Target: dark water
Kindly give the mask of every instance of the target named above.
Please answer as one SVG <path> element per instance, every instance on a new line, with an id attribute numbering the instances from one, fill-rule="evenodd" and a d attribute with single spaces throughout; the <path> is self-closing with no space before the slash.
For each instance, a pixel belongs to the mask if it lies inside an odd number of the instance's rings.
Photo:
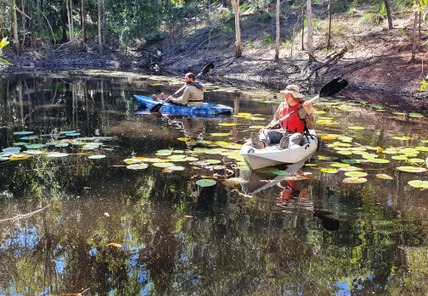
<path id="1" fill-rule="evenodd" d="M 69 138 L 90 138 L 85 141 L 103 143 L 95 149 L 84 149 L 79 144 L 49 145 L 38 150 L 49 151 L 42 155 L 34 155 L 27 160 L 1 160 L 0 168 L 0 295 L 53 295 L 82 293 L 86 295 L 419 295 L 427 295 L 428 257 L 428 192 L 408 185 L 409 180 L 427 180 L 427 173 L 405 173 L 396 169 L 408 163 L 396 160 L 383 164 L 361 162 L 357 166 L 367 173 L 367 182 L 360 184 L 345 184 L 343 171 L 333 174 L 321 172 L 333 163 L 360 159 L 355 152 L 351 156 L 340 153 L 360 147 L 391 149 L 427 146 L 427 119 L 396 112 L 396 106 L 371 106 L 365 103 L 331 99 L 317 105 L 319 122 L 317 132 L 325 138 L 324 145 L 310 163 L 317 166 L 299 166 L 279 167 L 285 171 L 263 170 L 251 173 L 237 156 L 239 150 L 231 143 L 242 144 L 252 130 L 269 121 L 278 103 L 273 98 L 222 91 L 211 85 L 205 100 L 234 107 L 236 112 L 257 114 L 252 118 L 237 116 L 215 119 L 184 119 L 133 113 L 138 107 L 132 94 L 173 93 L 178 86 L 159 86 L 155 80 L 145 77 L 111 76 L 68 76 L 39 74 L 4 77 L 0 79 L 0 149 L 15 146 L 32 151 L 26 143 L 47 143 Z M 145 170 L 127 170 L 125 160 L 133 157 L 168 158 L 155 154 L 162 149 L 171 149 L 175 154 L 198 158 L 192 162 L 171 161 L 185 170 L 167 172 L 149 162 Z M 199 187 L 196 182 L 202 179 L 214 179 L 218 182 L 212 187 Z M 300 170 L 309 178 L 297 181 L 289 175 Z M 353 137 L 348 141 L 330 140 L 332 134 Z M 426 159 L 428 153 L 420 147 L 421 152 L 408 158 Z M 36 138 L 27 138 L 15 132 L 33 131 Z M 69 153 L 66 157 L 46 157 L 51 152 Z M 194 141 L 182 141 L 184 136 L 194 135 Z M 376 178 L 381 173 L 390 176 L 392 180 Z M 104 155 L 99 159 L 89 159 L 88 155 Z M 64 136 L 63 131 L 75 132 L 74 136 Z M 378 158 L 389 158 L 389 154 L 381 153 Z M 322 120 L 332 119 L 333 123 L 323 124 Z M 232 185 L 223 179 L 236 180 Z"/>

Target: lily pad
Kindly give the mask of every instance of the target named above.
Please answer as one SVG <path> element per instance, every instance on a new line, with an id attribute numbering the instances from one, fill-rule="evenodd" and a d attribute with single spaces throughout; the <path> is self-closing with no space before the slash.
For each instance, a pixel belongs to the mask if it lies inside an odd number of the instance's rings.
<path id="1" fill-rule="evenodd" d="M 98 159 L 102 159 L 106 157 L 106 155 L 91 155 L 87 157 L 89 158 L 87 159 L 95 159 L 93 160 Z"/>
<path id="2" fill-rule="evenodd" d="M 397 170 L 404 172 L 411 173 L 422 173 L 428 171 L 425 168 L 412 166 L 400 166 L 396 168 L 398 169 Z"/>
<path id="3" fill-rule="evenodd" d="M 383 173 L 378 173 L 380 174 L 376 174 L 376 177 L 380 179 L 387 180 L 393 180 L 393 177 Z"/>
<path id="4" fill-rule="evenodd" d="M 357 177 L 361 178 L 362 177 L 366 177 L 367 175 L 367 173 L 365 172 L 357 171 L 353 171 L 351 172 L 347 172 L 346 171 L 345 176 L 350 177 Z"/>
<path id="5" fill-rule="evenodd" d="M 343 183 L 350 184 L 361 184 L 367 182 L 367 179 L 366 178 L 354 177 L 348 177 L 343 180 Z"/>
<path id="6" fill-rule="evenodd" d="M 209 179 L 201 179 L 197 181 L 196 180 L 196 184 L 201 187 L 209 187 L 215 185 L 217 182 L 215 180 Z"/>
<path id="7" fill-rule="evenodd" d="M 332 174 L 336 174 L 338 171 L 337 169 L 329 168 L 322 168 L 320 171 L 324 173 Z"/>
<path id="8" fill-rule="evenodd" d="M 408 181 L 408 185 L 409 185 L 415 188 L 422 189 L 428 189 L 428 181 L 418 180 L 410 180 L 412 181 Z"/>
<path id="9" fill-rule="evenodd" d="M 133 164 L 126 166 L 127 169 L 136 170 L 142 170 L 147 168 L 148 166 L 148 164 L 144 163 L 140 163 L 142 164 Z"/>
<path id="10" fill-rule="evenodd" d="M 31 135 L 35 133 L 32 131 L 16 131 L 18 132 L 14 132 L 13 135 L 22 135 L 20 136 L 25 135 Z"/>
<path id="11" fill-rule="evenodd" d="M 174 164 L 173 163 L 165 162 L 156 162 L 158 163 L 153 163 L 153 166 L 160 168 L 165 168 L 174 166 Z"/>

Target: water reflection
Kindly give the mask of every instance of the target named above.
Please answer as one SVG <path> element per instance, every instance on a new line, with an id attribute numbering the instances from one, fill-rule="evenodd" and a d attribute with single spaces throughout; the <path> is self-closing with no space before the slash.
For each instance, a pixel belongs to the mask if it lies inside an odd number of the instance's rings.
<path id="1" fill-rule="evenodd" d="M 61 131 L 78 131 L 82 137 L 113 136 L 113 140 L 96 152 L 106 155 L 104 159 L 88 159 L 89 152 L 70 145 L 65 148 L 50 147 L 72 155 L 62 158 L 33 157 L 25 161 L 1 161 L 0 169 L 0 294 L 13 295 L 83 294 L 88 295 L 194 295 L 258 294 L 274 295 L 314 293 L 318 295 L 349 294 L 426 294 L 428 287 L 426 282 L 428 234 L 426 192 L 407 186 L 408 181 L 416 178 L 427 179 L 426 172 L 416 175 L 397 171 L 394 164 L 361 164 L 367 173 L 367 182 L 362 184 L 343 184 L 344 170 L 334 174 L 323 173 L 319 168 L 299 164 L 252 172 L 239 165 L 233 154 L 216 144 L 242 143 L 254 127 L 270 120 L 276 101 L 267 104 L 246 96 L 226 93 L 209 94 L 206 99 L 232 106 L 241 112 L 259 114 L 248 119 L 237 117 L 198 120 L 195 124 L 187 119 L 133 113 L 138 107 L 131 97 L 136 93 L 148 94 L 162 92 L 142 77 L 132 80 L 116 78 L 20 76 L 2 79 L 0 98 L 0 149 L 24 141 L 13 131 L 32 130 L 43 140 L 61 136 Z M 352 111 L 322 105 L 320 117 L 334 117 L 340 124 L 318 125 L 319 134 L 346 134 L 362 145 L 382 146 L 425 146 L 427 120 L 383 113 L 364 107 L 353 107 Z M 170 149 L 199 159 L 194 163 L 182 163 L 186 170 L 166 173 L 161 168 L 150 165 L 146 170 L 128 170 L 123 160 L 132 156 L 155 157 L 159 149 Z M 336 162 L 341 155 L 327 142 L 310 164 L 321 166 Z M 205 177 L 216 178 L 215 186 L 203 188 L 196 185 L 195 181 Z M 389 174 L 393 180 L 384 180 L 374 177 L 379 173 Z M 414 140 L 395 140 L 393 136 L 411 135 Z M 202 163 L 207 160 L 222 160 L 222 165 Z M 196 145 L 177 140 L 195 138 Z M 44 210 L 30 216 L 24 215 L 46 206 Z M 236 179 L 236 184 L 226 184 L 225 179 Z M 352 126 L 365 126 L 367 129 L 347 129 Z M 213 154 L 202 154 L 204 149 Z"/>

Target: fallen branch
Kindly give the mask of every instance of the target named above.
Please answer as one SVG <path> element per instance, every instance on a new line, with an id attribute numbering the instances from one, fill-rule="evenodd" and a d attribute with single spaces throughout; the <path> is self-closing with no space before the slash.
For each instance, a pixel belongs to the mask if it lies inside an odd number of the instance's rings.
<path id="1" fill-rule="evenodd" d="M 30 217 L 44 210 L 50 206 L 50 205 L 45 206 L 45 207 L 34 211 L 26 214 L 19 214 L 11 218 L 8 218 L 0 220 L 0 224 L 2 222 L 12 221 L 16 221 L 21 219 L 25 219 Z"/>

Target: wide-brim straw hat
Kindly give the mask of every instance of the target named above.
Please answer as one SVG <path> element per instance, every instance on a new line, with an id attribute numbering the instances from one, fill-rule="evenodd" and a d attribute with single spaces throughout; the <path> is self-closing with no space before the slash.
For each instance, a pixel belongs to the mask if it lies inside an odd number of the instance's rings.
<path id="1" fill-rule="evenodd" d="M 285 89 L 280 91 L 280 93 L 285 94 L 290 93 L 294 98 L 298 98 L 301 99 L 305 97 L 304 95 L 300 93 L 300 89 L 298 85 L 290 84 L 292 85 L 288 85 Z"/>

